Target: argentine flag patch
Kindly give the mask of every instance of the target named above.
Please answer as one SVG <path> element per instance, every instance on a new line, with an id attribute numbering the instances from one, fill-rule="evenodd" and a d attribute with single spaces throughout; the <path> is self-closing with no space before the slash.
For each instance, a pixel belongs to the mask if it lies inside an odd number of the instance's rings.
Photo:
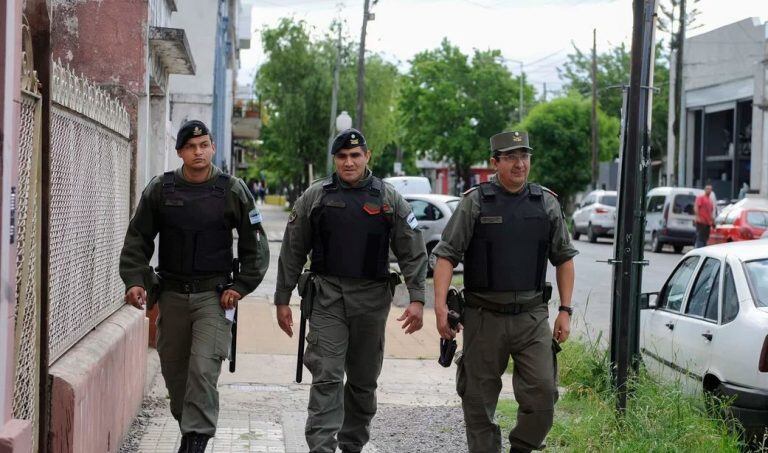
<path id="1" fill-rule="evenodd" d="M 406 221 L 411 228 L 415 230 L 418 226 L 418 222 L 413 212 L 412 212 L 407 216 Z"/>
<path id="2" fill-rule="evenodd" d="M 262 217 L 260 212 L 255 206 L 249 213 L 249 218 L 251 225 L 254 225 L 262 222 Z"/>

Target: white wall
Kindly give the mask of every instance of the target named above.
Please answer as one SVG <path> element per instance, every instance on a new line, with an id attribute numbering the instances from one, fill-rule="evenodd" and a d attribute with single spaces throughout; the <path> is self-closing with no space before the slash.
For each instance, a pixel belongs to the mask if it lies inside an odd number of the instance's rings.
<path id="1" fill-rule="evenodd" d="M 173 14 L 171 20 L 171 26 L 175 28 L 181 28 L 185 30 L 196 69 L 196 75 L 171 75 L 169 85 L 171 94 L 182 94 L 213 95 L 213 73 L 215 54 L 215 37 L 217 21 L 218 0 L 200 0 L 190 1 L 186 0 L 177 2 L 178 11 Z"/>

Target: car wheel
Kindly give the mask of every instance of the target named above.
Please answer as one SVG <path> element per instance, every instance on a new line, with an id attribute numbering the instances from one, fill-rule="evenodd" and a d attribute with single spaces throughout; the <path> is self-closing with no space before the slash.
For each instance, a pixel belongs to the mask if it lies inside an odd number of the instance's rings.
<path id="1" fill-rule="evenodd" d="M 682 253 L 684 246 L 682 245 L 674 245 L 673 248 L 675 253 L 679 254 Z"/>
<path id="2" fill-rule="evenodd" d="M 572 235 L 573 240 L 579 240 L 580 234 L 577 230 L 575 224 L 574 224 L 572 228 L 573 228 Z"/>
<path id="3" fill-rule="evenodd" d="M 428 243 L 426 248 L 427 250 L 428 261 L 427 259 L 428 266 L 427 273 L 427 277 L 432 277 L 433 275 L 434 268 L 436 261 L 435 259 L 432 259 L 432 251 L 437 244 L 433 242 L 433 243 Z"/>
<path id="4" fill-rule="evenodd" d="M 652 235 L 651 248 L 652 251 L 656 253 L 661 253 L 663 248 L 664 244 L 660 241 L 656 232 L 655 231 Z"/>
<path id="5" fill-rule="evenodd" d="M 593 229 L 591 224 L 589 224 L 587 228 L 587 236 L 590 243 L 596 243 L 597 241 L 597 236 Z"/>

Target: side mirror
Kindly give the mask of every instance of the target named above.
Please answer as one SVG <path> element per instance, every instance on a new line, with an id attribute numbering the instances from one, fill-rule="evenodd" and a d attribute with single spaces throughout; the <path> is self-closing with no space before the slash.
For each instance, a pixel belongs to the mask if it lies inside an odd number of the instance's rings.
<path id="1" fill-rule="evenodd" d="M 641 293 L 639 303 L 641 310 L 646 309 L 653 309 L 657 308 L 658 292 L 651 292 L 647 293 Z"/>

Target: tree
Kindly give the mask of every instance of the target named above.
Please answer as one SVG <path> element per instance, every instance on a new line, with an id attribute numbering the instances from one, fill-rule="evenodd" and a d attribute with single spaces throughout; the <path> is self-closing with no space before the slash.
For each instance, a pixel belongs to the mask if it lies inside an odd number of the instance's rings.
<path id="1" fill-rule="evenodd" d="M 278 173 L 297 190 L 307 184 L 309 164 L 322 173 L 325 163 L 325 151 L 327 147 L 328 123 L 328 107 L 331 89 L 331 66 L 333 59 L 323 53 L 322 48 L 311 41 L 306 25 L 303 21 L 295 22 L 289 19 L 284 19 L 274 28 L 265 29 L 262 33 L 263 47 L 267 60 L 260 68 L 256 76 L 255 85 L 256 93 L 269 115 L 269 121 L 262 127 L 263 153 L 263 165 Z"/>
<path id="2" fill-rule="evenodd" d="M 629 85 L 630 55 L 624 43 L 597 55 L 597 68 L 598 104 L 602 111 L 608 115 L 617 119 L 621 120 L 622 96 L 622 86 Z M 664 46 L 660 43 L 656 49 L 656 58 L 654 70 L 654 87 L 658 90 L 653 94 L 652 113 L 651 150 L 652 158 L 659 159 L 666 148 L 667 122 L 669 85 L 668 55 L 664 50 Z M 560 78 L 566 82 L 565 87 L 568 91 L 577 93 L 583 96 L 589 96 L 591 91 L 591 55 L 583 52 L 574 45 L 574 53 L 567 55 L 567 61 L 563 67 L 558 69 Z"/>
<path id="3" fill-rule="evenodd" d="M 468 186 L 471 166 L 489 157 L 488 140 L 493 134 L 503 131 L 518 103 L 519 83 L 501 63 L 501 54 L 499 50 L 475 51 L 471 60 L 445 38 L 438 49 L 418 53 L 411 62 L 411 71 L 404 77 L 399 106 L 403 134 L 402 142 L 404 146 L 438 161 L 445 159 L 453 163 L 457 174 Z M 531 103 L 534 97 L 534 89 L 528 84 L 524 92 L 524 102 Z"/>
<path id="4" fill-rule="evenodd" d="M 529 133 L 531 145 L 534 149 L 531 167 L 530 180 L 541 184 L 551 189 L 559 195 L 563 206 L 567 206 L 574 194 L 584 189 L 591 180 L 591 162 L 590 129 L 591 101 L 574 94 L 567 97 L 557 99 L 535 106 L 520 126 Z M 601 160 L 607 160 L 616 156 L 619 145 L 619 121 L 598 109 L 599 140 Z"/>

